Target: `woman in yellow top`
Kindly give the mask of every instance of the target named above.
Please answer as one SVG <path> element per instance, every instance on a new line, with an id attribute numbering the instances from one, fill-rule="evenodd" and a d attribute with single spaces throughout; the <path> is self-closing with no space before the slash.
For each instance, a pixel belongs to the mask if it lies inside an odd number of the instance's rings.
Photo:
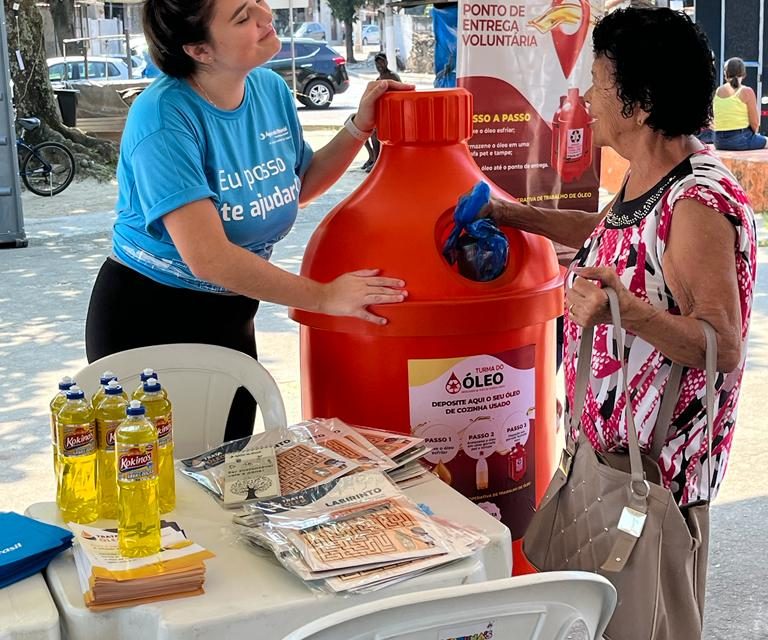
<path id="1" fill-rule="evenodd" d="M 753 89 L 741 83 L 746 76 L 746 66 L 741 58 L 731 58 L 726 62 L 724 72 L 726 82 L 716 90 L 713 106 L 714 115 L 715 147 L 719 150 L 755 150 L 765 148 L 768 139 L 758 133 L 759 119 L 756 97 Z"/>

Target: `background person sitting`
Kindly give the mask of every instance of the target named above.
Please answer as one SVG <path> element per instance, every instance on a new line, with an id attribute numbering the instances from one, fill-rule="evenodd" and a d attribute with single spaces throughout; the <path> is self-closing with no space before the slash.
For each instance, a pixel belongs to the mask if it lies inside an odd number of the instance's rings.
<path id="1" fill-rule="evenodd" d="M 725 64 L 724 71 L 725 83 L 717 89 L 713 103 L 715 139 L 714 141 L 716 149 L 738 151 L 764 149 L 768 139 L 758 133 L 759 119 L 756 96 L 752 88 L 742 84 L 746 74 L 746 66 L 741 58 L 731 58 Z"/>

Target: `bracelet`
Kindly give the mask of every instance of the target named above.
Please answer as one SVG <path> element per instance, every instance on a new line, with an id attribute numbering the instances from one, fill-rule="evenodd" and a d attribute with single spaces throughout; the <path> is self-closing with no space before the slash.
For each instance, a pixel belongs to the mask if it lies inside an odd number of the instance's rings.
<path id="1" fill-rule="evenodd" d="M 374 130 L 364 131 L 358 128 L 355 124 L 353 119 L 356 114 L 353 114 L 348 117 L 344 123 L 344 127 L 351 136 L 360 141 L 364 142 L 369 139 Z"/>

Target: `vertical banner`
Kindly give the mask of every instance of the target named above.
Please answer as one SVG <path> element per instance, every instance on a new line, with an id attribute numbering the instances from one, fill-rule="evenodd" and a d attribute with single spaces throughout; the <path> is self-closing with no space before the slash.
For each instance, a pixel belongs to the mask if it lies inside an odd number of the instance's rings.
<path id="1" fill-rule="evenodd" d="M 591 35 L 595 22 L 602 14 L 604 0 L 459 0 L 458 84 L 474 94 L 474 134 L 469 144 L 475 160 L 490 180 L 519 200 L 539 206 L 596 211 L 598 207 L 599 170 L 599 151 L 592 146 L 591 118 L 583 95 L 591 85 L 592 46 Z"/>

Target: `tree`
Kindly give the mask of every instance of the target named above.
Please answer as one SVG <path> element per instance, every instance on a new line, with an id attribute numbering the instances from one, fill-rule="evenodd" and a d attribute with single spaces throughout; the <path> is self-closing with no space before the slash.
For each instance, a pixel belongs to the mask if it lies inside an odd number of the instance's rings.
<path id="1" fill-rule="evenodd" d="M 104 180 L 113 178 L 117 159 L 117 146 L 110 141 L 87 136 L 77 129 L 68 127 L 62 123 L 55 95 L 48 76 L 42 27 L 42 17 L 34 0 L 3 0 L 6 18 L 11 78 L 14 86 L 14 102 L 17 116 L 35 116 L 41 119 L 42 127 L 28 135 L 29 141 L 52 140 L 64 142 L 76 156 L 78 174 Z M 23 61 L 24 69 L 20 68 L 16 51 Z M 19 5 L 18 11 L 14 11 L 13 6 L 16 1 Z"/>
<path id="2" fill-rule="evenodd" d="M 54 27 L 55 35 L 57 42 L 57 50 L 63 52 L 60 47 L 63 40 L 75 38 L 75 21 L 74 0 L 50 0 L 50 9 Z"/>
<path id="3" fill-rule="evenodd" d="M 357 19 L 357 12 L 361 7 L 365 5 L 367 0 L 327 0 L 329 6 L 334 17 L 343 22 L 345 30 L 346 55 L 348 62 L 352 63 L 356 62 L 354 57 L 353 36 L 353 24 Z"/>

